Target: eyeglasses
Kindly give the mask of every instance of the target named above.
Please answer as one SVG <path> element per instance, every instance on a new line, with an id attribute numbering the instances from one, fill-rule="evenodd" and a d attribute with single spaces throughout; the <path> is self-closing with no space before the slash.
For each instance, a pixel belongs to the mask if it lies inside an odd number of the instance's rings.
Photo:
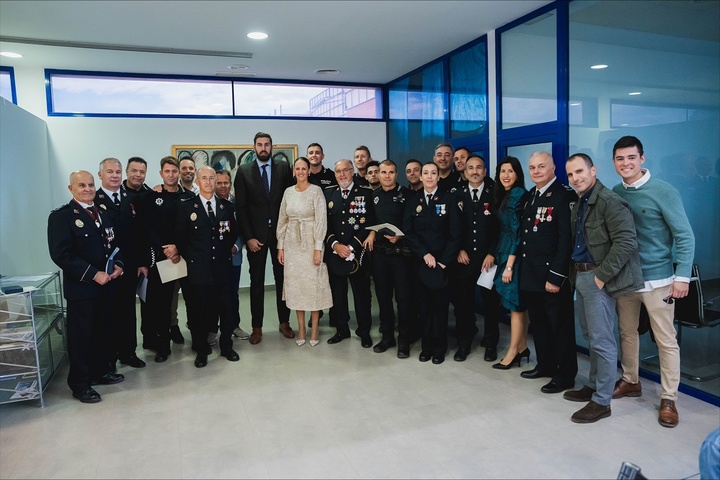
<path id="1" fill-rule="evenodd" d="M 353 169 L 351 168 L 347 168 L 345 169 L 338 169 L 334 171 L 338 174 L 348 174 L 353 172 Z"/>
<path id="2" fill-rule="evenodd" d="M 674 298 L 670 295 L 664 298 L 663 299 L 663 303 L 664 301 L 667 305 L 671 305 L 674 304 Z"/>

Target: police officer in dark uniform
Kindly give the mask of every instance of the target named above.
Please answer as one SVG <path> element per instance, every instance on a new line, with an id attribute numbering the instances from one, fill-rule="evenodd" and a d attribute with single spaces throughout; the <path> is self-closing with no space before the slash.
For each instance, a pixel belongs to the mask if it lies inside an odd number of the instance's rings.
<path id="1" fill-rule="evenodd" d="M 355 332 L 361 339 L 362 346 L 367 349 L 373 345 L 370 334 L 371 322 L 371 299 L 369 271 L 365 248 L 372 249 L 375 233 L 365 228 L 375 224 L 374 205 L 372 199 L 372 191 L 368 187 L 355 185 L 352 180 L 353 170 L 352 162 L 343 159 L 335 162 L 335 172 L 338 186 L 329 188 L 324 191 L 327 203 L 328 224 L 326 240 L 325 262 L 328 266 L 333 305 L 330 310 L 330 322 L 336 325 L 337 333 L 327 341 L 332 345 L 350 337 L 349 323 L 348 286 L 349 280 L 353 293 L 355 310 L 358 326 Z"/>
<path id="2" fill-rule="evenodd" d="M 520 373 L 525 378 L 551 377 L 551 381 L 541 388 L 542 393 L 558 393 L 573 387 L 578 368 L 575 347 L 573 299 L 569 279 L 570 260 L 572 251 L 572 232 L 570 218 L 572 206 L 577 199 L 576 193 L 569 187 L 560 183 L 555 176 L 555 167 L 551 154 L 547 152 L 537 152 L 531 155 L 529 163 L 529 173 L 535 187 L 528 192 L 521 220 L 521 242 L 522 266 L 520 270 L 519 287 L 526 301 L 537 353 L 538 363 L 534 369 Z"/>
<path id="3" fill-rule="evenodd" d="M 494 258 L 491 254 L 495 249 L 499 233 L 499 227 L 496 215 L 491 212 L 495 182 L 487 176 L 484 161 L 480 156 L 471 154 L 466 163 L 465 173 L 468 179 L 461 191 L 457 193 L 463 202 L 463 237 L 460 251 L 450 277 L 455 309 L 456 325 L 456 333 L 458 349 L 454 356 L 455 361 L 464 361 L 470 352 L 473 339 L 478 330 L 476 326 L 475 307 L 476 282 L 482 270 L 491 268 L 494 263 Z M 493 361 L 497 359 L 497 345 L 499 338 L 500 303 L 496 291 L 480 288 L 484 307 L 484 327 L 485 361 Z"/>
<path id="4" fill-rule="evenodd" d="M 175 223 L 178 205 L 182 202 L 196 197 L 192 192 L 188 191 L 179 184 L 179 162 L 175 157 L 170 156 L 162 158 L 160 174 L 163 180 L 160 192 L 151 191 L 143 195 L 140 211 L 143 227 L 146 234 L 147 245 L 142 265 L 149 268 L 147 292 L 148 333 L 144 333 L 143 345 L 156 350 L 155 362 L 164 362 L 170 354 L 170 330 L 171 306 L 174 288 L 174 281 L 162 283 L 156 263 L 168 259 L 176 263 L 180 257 L 176 247 L 175 230 Z"/>
<path id="5" fill-rule="evenodd" d="M 412 293 L 413 278 L 411 258 L 412 254 L 402 235 L 396 235 L 392 230 L 380 229 L 376 234 L 373 246 L 373 258 L 372 265 L 374 284 L 379 306 L 379 314 L 382 340 L 372 348 L 378 354 L 396 346 L 395 331 L 395 317 L 393 305 L 393 294 L 394 294 L 398 312 L 398 358 L 408 358 L 411 339 L 411 319 L 410 307 L 413 302 Z M 404 214 L 407 198 L 415 195 L 410 190 L 397 184 L 397 166 L 391 159 L 380 162 L 379 170 L 380 188 L 373 191 L 372 195 L 375 212 L 376 224 L 390 224 L 400 230 L 403 225 Z"/>
<path id="6" fill-rule="evenodd" d="M 235 306 L 231 279 L 232 275 L 232 250 L 239 233 L 232 203 L 215 196 L 216 172 L 211 166 L 203 166 L 196 171 L 197 183 L 200 193 L 191 200 L 180 204 L 178 210 L 175 236 L 179 254 L 187 261 L 188 273 L 183 292 L 187 303 L 189 315 L 188 322 L 192 337 L 192 347 L 196 352 L 195 367 L 201 368 L 206 366 L 211 349 L 208 340 L 208 332 L 212 331 L 220 318 L 220 354 L 231 361 L 239 361 L 239 355 L 233 350 L 232 334 L 237 322 L 237 313 L 233 311 Z"/>
<path id="7" fill-rule="evenodd" d="M 322 189 L 332 186 L 337 185 L 337 181 L 335 177 L 335 173 L 330 169 L 323 166 L 324 153 L 321 145 L 317 143 L 311 143 L 307 148 L 307 158 L 310 163 L 310 170 L 308 178 L 310 183 L 318 186 Z"/>
<path id="8" fill-rule="evenodd" d="M 84 403 L 95 403 L 101 401 L 101 397 L 91 386 L 99 384 L 114 384 L 124 381 L 123 375 L 112 373 L 110 363 L 113 353 L 108 329 L 111 311 L 115 306 L 115 282 L 123 273 L 122 252 L 115 253 L 117 239 L 111 216 L 94 204 L 95 188 L 93 176 L 86 170 L 71 173 L 69 189 L 73 195 L 73 200 L 49 214 L 47 231 L 49 250 L 52 260 L 63 270 L 63 288 L 67 306 L 67 344 L 69 364 L 68 384 L 74 396 Z"/>
<path id="9" fill-rule="evenodd" d="M 125 269 L 128 273 L 117 280 L 117 299 L 113 314 L 113 331 L 112 338 L 114 345 L 113 349 L 116 357 L 122 364 L 137 368 L 142 368 L 146 366 L 145 362 L 136 356 L 137 341 L 136 330 L 136 294 L 138 265 L 136 235 L 136 210 L 131 201 L 135 195 L 129 196 L 122 183 L 122 164 L 117 158 L 106 158 L 100 163 L 98 175 L 101 181 L 101 187 L 96 191 L 95 204 L 112 216 L 114 224 L 118 233 L 118 244 L 123 254 Z M 115 357 L 110 362 L 115 367 Z"/>
<path id="10" fill-rule="evenodd" d="M 461 202 L 455 194 L 441 190 L 438 186 L 439 173 L 437 165 L 433 163 L 426 163 L 422 169 L 423 189 L 418 192 L 415 198 L 407 203 L 403 230 L 406 234 L 406 241 L 416 257 L 417 274 L 420 279 L 420 286 L 418 295 L 420 314 L 423 326 L 422 347 L 419 360 L 424 363 L 432 358 L 433 364 L 440 364 L 444 362 L 447 346 L 448 309 L 450 298 L 450 289 L 445 271 L 456 259 L 460 249 L 462 233 Z"/>

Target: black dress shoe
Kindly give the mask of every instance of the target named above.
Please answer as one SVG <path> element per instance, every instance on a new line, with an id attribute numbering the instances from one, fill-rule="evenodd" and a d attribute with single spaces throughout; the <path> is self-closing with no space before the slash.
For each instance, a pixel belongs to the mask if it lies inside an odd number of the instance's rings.
<path id="1" fill-rule="evenodd" d="M 161 363 L 165 362 L 170 354 L 170 352 L 157 352 L 155 356 L 154 361 L 157 363 Z"/>
<path id="2" fill-rule="evenodd" d="M 338 332 L 330 338 L 327 341 L 328 344 L 336 344 L 340 342 L 345 339 L 350 338 L 350 334 L 348 333 L 342 333 Z"/>
<path id="3" fill-rule="evenodd" d="M 396 346 L 396 344 L 395 340 L 382 340 L 372 348 L 375 353 L 382 353 L 388 350 L 388 349 Z"/>
<path id="4" fill-rule="evenodd" d="M 132 356 L 127 358 L 120 359 L 120 363 L 124 365 L 127 365 L 134 368 L 142 368 L 146 366 L 146 363 L 135 355 Z"/>
<path id="5" fill-rule="evenodd" d="M 361 337 L 361 346 L 364 348 L 369 348 L 373 346 L 372 343 L 372 338 L 368 335 L 364 335 L 362 336 Z"/>
<path id="6" fill-rule="evenodd" d="M 91 385 L 108 385 L 120 383 L 125 380 L 123 374 L 119 374 L 108 372 L 100 377 L 93 380 Z"/>
<path id="7" fill-rule="evenodd" d="M 409 351 L 410 353 L 409 345 L 405 344 L 401 344 L 398 346 L 397 357 L 398 358 L 402 359 L 409 358 Z"/>
<path id="8" fill-rule="evenodd" d="M 497 355 L 497 351 L 496 347 L 486 347 L 484 358 L 485 361 L 491 362 L 496 360 L 498 356 Z"/>
<path id="9" fill-rule="evenodd" d="M 235 351 L 232 349 L 228 349 L 230 350 L 225 350 L 221 351 L 220 355 L 226 358 L 230 361 L 234 362 L 239 361 L 239 354 Z"/>
<path id="10" fill-rule="evenodd" d="M 444 362 L 445 358 L 445 356 L 443 355 L 432 356 L 432 363 L 436 365 L 442 364 Z"/>
<path id="11" fill-rule="evenodd" d="M 574 384 L 570 384 L 556 383 L 555 381 L 551 381 L 545 385 L 541 389 L 541 393 L 552 394 L 559 393 L 563 391 L 574 387 Z"/>
<path id="12" fill-rule="evenodd" d="M 460 347 L 454 355 L 454 360 L 458 362 L 462 362 L 466 360 L 469 353 L 469 348 L 465 347 Z"/>
<path id="13" fill-rule="evenodd" d="M 194 363 L 195 367 L 200 368 L 207 366 L 208 361 L 208 357 L 206 354 L 202 353 L 198 353 L 195 359 Z"/>
<path id="14" fill-rule="evenodd" d="M 426 362 L 430 360 L 431 360 L 432 356 L 430 354 L 425 352 L 421 352 L 419 356 L 419 361 L 422 362 Z"/>
<path id="15" fill-rule="evenodd" d="M 551 377 L 551 375 L 544 374 L 544 373 L 540 371 L 537 367 L 533 368 L 533 369 L 521 372 L 521 377 L 528 379 L 536 379 L 546 377 Z"/>
<path id="16" fill-rule="evenodd" d="M 83 403 L 96 403 L 102 401 L 101 397 L 97 391 L 89 387 L 85 389 L 80 391 L 74 391 L 72 396 L 78 399 Z"/>

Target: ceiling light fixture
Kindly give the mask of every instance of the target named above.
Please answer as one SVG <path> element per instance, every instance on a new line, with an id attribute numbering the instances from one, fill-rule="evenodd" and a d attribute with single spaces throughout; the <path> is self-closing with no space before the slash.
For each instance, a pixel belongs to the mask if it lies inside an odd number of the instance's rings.
<path id="1" fill-rule="evenodd" d="M 314 74 L 323 75 L 336 75 L 340 73 L 340 71 L 336 69 L 324 68 L 326 69 L 321 69 L 315 70 Z"/>
<path id="2" fill-rule="evenodd" d="M 641 95 L 642 92 L 631 92 L 627 94 L 630 96 L 634 96 Z"/>
<path id="3" fill-rule="evenodd" d="M 23 55 L 18 53 L 6 51 L 2 51 L 4 52 L 0 52 L 0 55 L 5 57 L 12 58 L 21 58 L 24 56 Z"/>
<path id="4" fill-rule="evenodd" d="M 251 32 L 247 34 L 248 38 L 256 40 L 262 40 L 268 38 L 268 34 L 267 34 L 263 32 Z"/>
<path id="5" fill-rule="evenodd" d="M 608 68 L 608 65 L 604 64 L 595 64 L 597 65 L 593 65 L 589 68 L 597 70 L 602 69 Z"/>
<path id="6" fill-rule="evenodd" d="M 248 65 L 240 64 L 235 64 L 233 65 L 229 65 L 228 64 L 227 69 L 233 71 L 241 70 L 245 70 L 249 68 L 249 66 Z"/>

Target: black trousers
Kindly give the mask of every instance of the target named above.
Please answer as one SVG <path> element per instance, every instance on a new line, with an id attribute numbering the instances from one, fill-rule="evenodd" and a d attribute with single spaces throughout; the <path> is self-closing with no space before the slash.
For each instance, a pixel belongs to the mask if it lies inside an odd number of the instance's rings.
<path id="1" fill-rule="evenodd" d="M 329 281 L 331 289 L 333 304 L 329 312 L 330 322 L 335 324 L 339 334 L 349 333 L 349 324 L 348 281 L 352 289 L 357 323 L 355 333 L 359 336 L 369 335 L 371 327 L 371 298 L 369 270 L 364 264 L 356 273 L 348 276 L 339 276 L 329 272 Z"/>
<path id="2" fill-rule="evenodd" d="M 413 319 L 410 314 L 412 284 L 411 277 L 412 265 L 410 259 L 400 254 L 387 254 L 376 248 L 373 252 L 373 278 L 379 309 L 379 318 L 381 327 L 383 331 L 383 339 L 390 340 L 395 340 L 395 318 L 393 302 L 393 296 L 397 305 L 398 319 L 398 341 L 402 344 L 408 344 L 410 340 L 410 334 L 411 322 L 416 322 L 417 318 Z"/>
<path id="3" fill-rule="evenodd" d="M 270 255 L 273 267 L 273 272 L 276 290 L 276 300 L 277 312 L 279 323 L 285 323 L 289 322 L 290 312 L 282 298 L 284 273 L 283 267 L 279 262 L 277 258 L 277 242 L 274 229 L 271 229 L 268 239 L 262 248 L 257 252 L 252 252 L 247 249 L 247 257 L 249 266 L 250 284 L 250 296 L 252 324 L 252 328 L 259 328 L 263 327 L 264 311 L 265 267 L 268 254 Z"/>
<path id="4" fill-rule="evenodd" d="M 418 294 L 419 294 L 419 307 L 422 326 L 422 351 L 430 354 L 434 356 L 443 356 L 447 353 L 448 345 L 447 335 L 448 325 L 448 315 L 451 293 L 449 282 L 445 287 L 435 290 L 429 289 L 420 283 Z"/>
<path id="5" fill-rule="evenodd" d="M 537 369 L 545 375 L 551 376 L 554 382 L 564 384 L 573 384 L 578 370 L 575 340 L 573 300 L 569 282 L 565 282 L 558 293 L 522 291 L 528 310 L 529 317 L 533 330 L 534 340 L 538 362 Z"/>
<path id="6" fill-rule="evenodd" d="M 136 292 L 138 279 L 134 271 L 128 271 L 126 274 L 116 279 L 116 297 L 113 302 L 112 317 L 112 330 L 113 350 L 116 358 L 125 359 L 135 355 L 137 346 L 137 337 Z"/>
<path id="7" fill-rule="evenodd" d="M 112 346 L 110 341 L 111 331 L 111 310 L 114 306 L 113 299 L 106 293 L 97 298 L 77 300 L 67 300 L 67 311 L 66 332 L 69 366 L 69 372 L 67 382 L 73 392 L 79 392 L 90 387 L 93 380 L 111 371 Z"/>
<path id="8" fill-rule="evenodd" d="M 162 283 L 156 265 L 149 270 L 147 293 L 147 303 L 146 308 L 143 314 L 143 321 L 146 331 L 143 331 L 144 341 L 149 341 L 154 348 L 160 353 L 167 355 L 171 352 L 170 345 L 170 335 L 171 305 L 176 280 L 164 284 Z"/>
<path id="9" fill-rule="evenodd" d="M 484 309 L 484 318 L 483 335 L 486 347 L 496 348 L 499 340 L 499 324 L 503 315 L 503 311 L 499 296 L 494 287 L 490 290 L 482 287 L 478 287 L 480 291 Z"/>
<path id="10" fill-rule="evenodd" d="M 188 282 L 183 286 L 184 297 L 188 308 L 188 322 L 192 337 L 192 347 L 198 352 L 208 352 L 210 347 L 207 341 L 208 333 L 217 327 L 219 318 L 220 332 L 219 344 L 221 351 L 229 350 L 233 347 L 232 333 L 236 325 L 237 312 L 233 310 L 235 305 L 231 283 L 228 278 L 228 282 L 216 285 L 195 285 Z"/>
<path id="11" fill-rule="evenodd" d="M 454 306 L 454 313 L 456 324 L 456 337 L 459 348 L 470 348 L 473 340 L 478 331 L 476 324 L 475 305 L 475 280 L 478 276 L 473 276 L 474 270 L 478 270 L 477 275 L 479 275 L 479 270 L 472 265 L 462 265 L 458 264 L 448 268 L 448 272 L 451 295 L 451 300 Z"/>

